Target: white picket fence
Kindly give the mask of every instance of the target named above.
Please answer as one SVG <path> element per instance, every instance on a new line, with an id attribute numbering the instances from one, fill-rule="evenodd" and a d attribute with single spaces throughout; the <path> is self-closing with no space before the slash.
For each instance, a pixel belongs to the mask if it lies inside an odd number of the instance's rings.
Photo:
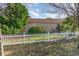
<path id="1" fill-rule="evenodd" d="M 2 56 L 4 56 L 4 45 L 12 45 L 16 44 L 29 43 L 39 42 L 46 41 L 55 41 L 63 39 L 68 39 L 77 38 L 79 36 L 79 32 L 74 32 L 76 33 L 73 32 L 69 33 L 71 32 L 61 33 L 49 33 L 49 32 L 46 34 L 40 34 L 28 35 L 22 34 L 24 35 L 0 35 L 1 46 L 2 52 Z M 52 38 L 54 37 L 50 38 L 50 36 L 54 36 L 52 35 L 59 35 L 57 36 L 62 35 L 64 36 L 61 38 Z M 30 39 L 28 38 L 30 38 L 33 37 L 32 39 L 34 40 L 30 41 L 29 42 Z M 39 40 L 38 38 L 42 38 L 41 37 L 43 38 Z M 33 38 L 36 37 L 37 37 L 37 39 Z"/>
<path id="2" fill-rule="evenodd" d="M 46 41 L 60 39 L 69 39 L 76 38 L 79 34 L 79 32 L 75 32 L 74 34 L 74 32 L 68 33 L 69 32 L 63 33 L 49 33 L 49 32 L 46 34 L 41 34 L 27 35 L 26 34 L 20 35 L 0 35 L 1 41 L 2 44 L 5 45 L 15 44 L 28 43 L 29 40 L 31 40 L 29 38 L 33 37 L 37 37 L 36 41 L 35 39 L 34 41 L 35 38 L 31 38 L 34 39 L 30 42 L 29 43 L 34 42 Z M 54 37 L 51 38 L 50 36 L 55 36 L 55 35 L 59 36 L 62 35 L 64 37 L 60 38 L 52 38 Z M 41 39 L 39 41 L 38 37 L 39 38 Z M 42 36 L 42 40 L 41 38 Z M 15 41 L 15 42 L 14 43 L 14 41 Z"/>

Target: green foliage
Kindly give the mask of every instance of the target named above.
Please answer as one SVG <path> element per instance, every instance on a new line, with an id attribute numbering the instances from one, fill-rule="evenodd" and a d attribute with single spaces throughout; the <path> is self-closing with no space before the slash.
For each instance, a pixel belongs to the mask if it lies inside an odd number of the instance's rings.
<path id="1" fill-rule="evenodd" d="M 41 33 L 45 33 L 45 31 L 43 27 L 39 26 L 35 27 L 31 27 L 28 31 L 28 34 L 35 34 L 38 33 L 36 34 Z"/>
<path id="2" fill-rule="evenodd" d="M 1 16 L 0 17 L 0 22 L 2 25 L 2 34 L 17 34 L 21 32 L 21 31 L 27 23 L 28 21 L 29 16 L 28 15 L 28 11 L 25 7 L 25 6 L 19 3 L 14 4 L 14 3 L 10 4 L 7 4 L 7 6 L 4 10 L 3 8 L 3 12 Z"/>
<path id="3" fill-rule="evenodd" d="M 73 17 L 69 17 L 65 18 L 63 22 L 59 25 L 59 31 L 66 32 L 67 31 L 72 32 L 77 31 L 78 28 L 75 22 Z"/>

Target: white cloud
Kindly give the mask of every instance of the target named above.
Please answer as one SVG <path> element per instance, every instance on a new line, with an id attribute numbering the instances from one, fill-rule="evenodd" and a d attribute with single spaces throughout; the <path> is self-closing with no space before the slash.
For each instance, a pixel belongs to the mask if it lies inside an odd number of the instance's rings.
<path id="1" fill-rule="evenodd" d="M 38 18 L 39 15 L 40 14 L 34 11 L 30 11 L 28 12 L 34 16 L 37 16 Z"/>
<path id="2" fill-rule="evenodd" d="M 51 14 L 47 13 L 45 14 L 49 17 L 47 18 L 54 18 L 58 19 L 61 18 L 59 19 L 65 18 L 65 16 L 60 14 Z"/>
<path id="3" fill-rule="evenodd" d="M 32 4 L 28 3 L 27 4 L 28 7 L 32 7 Z"/>
<path id="4" fill-rule="evenodd" d="M 38 5 L 40 3 L 33 3 L 34 5 Z"/>
<path id="5" fill-rule="evenodd" d="M 56 15 L 55 14 L 51 14 L 47 13 L 45 14 L 49 17 L 47 18 L 56 18 Z"/>
<path id="6" fill-rule="evenodd" d="M 35 9 L 36 12 L 40 12 L 40 10 L 39 9 Z"/>

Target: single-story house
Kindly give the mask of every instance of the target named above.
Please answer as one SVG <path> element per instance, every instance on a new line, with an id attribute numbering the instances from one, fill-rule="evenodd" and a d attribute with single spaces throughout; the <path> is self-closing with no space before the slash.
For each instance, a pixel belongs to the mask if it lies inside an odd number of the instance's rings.
<path id="1" fill-rule="evenodd" d="M 63 21 L 62 19 L 51 19 L 53 18 L 40 19 L 30 18 L 29 22 L 25 27 L 24 31 L 27 33 L 29 29 L 30 28 L 34 26 L 40 26 L 44 27 L 45 31 L 48 32 L 57 32 L 58 30 L 57 29 L 57 25 Z"/>

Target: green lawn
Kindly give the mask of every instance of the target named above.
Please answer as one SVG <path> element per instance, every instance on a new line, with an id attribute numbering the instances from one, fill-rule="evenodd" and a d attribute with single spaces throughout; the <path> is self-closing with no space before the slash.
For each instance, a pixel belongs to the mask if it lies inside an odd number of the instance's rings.
<path id="1" fill-rule="evenodd" d="M 4 39 L 2 40 L 3 44 L 13 43 L 26 42 L 27 42 L 40 41 L 44 40 L 48 40 L 48 35 L 47 37 L 47 35 L 37 35 L 39 36 L 34 36 L 23 38 L 15 38 L 11 39 L 13 38 L 9 39 L 11 38 L 7 39 Z M 54 39 L 60 39 L 64 38 L 64 35 L 52 34 L 50 34 L 49 37 L 50 39 L 49 40 Z"/>

